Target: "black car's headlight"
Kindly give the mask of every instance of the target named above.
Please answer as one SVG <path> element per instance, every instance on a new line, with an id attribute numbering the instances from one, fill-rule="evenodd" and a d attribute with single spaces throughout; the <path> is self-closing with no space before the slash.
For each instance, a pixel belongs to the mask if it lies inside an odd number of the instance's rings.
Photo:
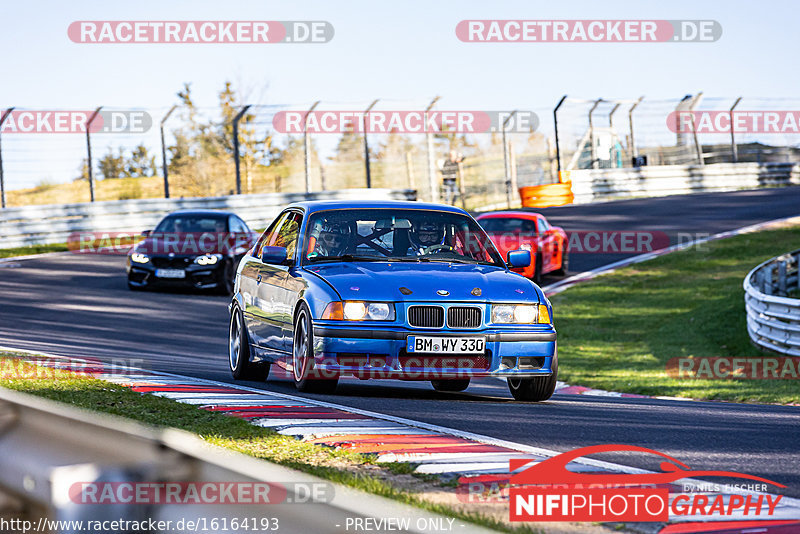
<path id="1" fill-rule="evenodd" d="M 149 256 L 146 254 L 137 252 L 133 252 L 130 257 L 131 261 L 135 263 L 144 264 L 149 262 L 150 260 Z"/>
<path id="2" fill-rule="evenodd" d="M 543 304 L 496 304 L 492 306 L 492 323 L 499 324 L 550 324 L 550 316 L 547 306 Z"/>
<path id="3" fill-rule="evenodd" d="M 222 258 L 222 254 L 205 254 L 194 259 L 194 263 L 205 266 L 214 265 L 219 262 Z"/>
<path id="4" fill-rule="evenodd" d="M 390 321 L 395 319 L 395 309 L 393 303 L 381 302 L 351 301 L 334 301 L 329 304 L 323 312 L 322 319 L 333 320 L 364 321 L 364 320 L 381 321 Z"/>

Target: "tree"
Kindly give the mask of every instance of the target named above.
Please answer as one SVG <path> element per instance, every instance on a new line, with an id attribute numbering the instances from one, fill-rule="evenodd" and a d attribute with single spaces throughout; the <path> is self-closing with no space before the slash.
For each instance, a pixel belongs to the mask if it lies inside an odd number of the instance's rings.
<path id="1" fill-rule="evenodd" d="M 147 147 L 140 143 L 132 152 L 131 156 L 128 161 L 126 167 L 126 175 L 132 177 L 141 177 L 154 176 L 156 166 L 155 157 L 149 155 Z"/>
<path id="2" fill-rule="evenodd" d="M 108 152 L 98 161 L 98 170 L 104 179 L 120 178 L 125 176 L 125 158 L 121 148 L 118 151 L 116 156 L 109 146 Z"/>

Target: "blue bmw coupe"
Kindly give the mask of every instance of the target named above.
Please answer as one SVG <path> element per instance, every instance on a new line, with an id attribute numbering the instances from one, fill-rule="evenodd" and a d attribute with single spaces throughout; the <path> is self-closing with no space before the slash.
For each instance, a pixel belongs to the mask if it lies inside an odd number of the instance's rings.
<path id="1" fill-rule="evenodd" d="M 362 379 L 430 380 L 435 390 L 452 392 L 465 390 L 473 377 L 505 377 L 516 400 L 541 401 L 551 397 L 557 380 L 557 346 L 551 306 L 538 285 L 508 269 L 528 266 L 532 258 L 527 250 L 509 251 L 505 262 L 476 221 L 466 212 L 455 207 L 413 202 L 314 201 L 291 204 L 274 221 L 238 265 L 230 310 L 229 349 L 230 368 L 235 379 L 265 380 L 274 364 L 292 374 L 297 390 L 332 393 L 340 377 L 353 376 Z"/>

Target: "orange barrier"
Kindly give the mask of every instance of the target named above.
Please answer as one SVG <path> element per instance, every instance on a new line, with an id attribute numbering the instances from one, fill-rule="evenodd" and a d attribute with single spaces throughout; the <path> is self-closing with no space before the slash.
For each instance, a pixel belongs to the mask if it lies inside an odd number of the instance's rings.
<path id="1" fill-rule="evenodd" d="M 570 182 L 561 183 L 522 187 L 519 191 L 523 207 L 532 207 L 539 208 L 571 204 L 574 200 Z"/>

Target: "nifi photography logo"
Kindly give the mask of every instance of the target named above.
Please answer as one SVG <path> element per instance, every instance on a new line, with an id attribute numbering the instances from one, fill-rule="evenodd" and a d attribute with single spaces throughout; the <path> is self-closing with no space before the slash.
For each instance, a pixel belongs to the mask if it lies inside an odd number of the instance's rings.
<path id="1" fill-rule="evenodd" d="M 512 475 L 509 482 L 510 521 L 667 522 L 671 517 L 690 516 L 713 518 L 737 516 L 747 518 L 757 517 L 762 519 L 772 516 L 783 496 L 765 493 L 768 484 L 782 489 L 786 486 L 764 478 L 737 472 L 694 470 L 682 462 L 663 453 L 643 447 L 614 444 L 581 447 L 537 463 Z M 568 471 L 567 464 L 583 456 L 610 452 L 636 452 L 657 455 L 662 472 L 632 474 L 607 472 L 583 473 Z M 685 485 L 682 492 L 675 493 L 676 481 L 691 477 L 721 477 L 746 479 L 758 483 L 738 484 L 707 484 L 720 494 L 710 495 L 708 491 L 687 492 Z M 524 459 L 511 459 L 509 471 L 514 472 L 532 461 Z M 725 491 L 736 492 L 726 496 Z"/>

